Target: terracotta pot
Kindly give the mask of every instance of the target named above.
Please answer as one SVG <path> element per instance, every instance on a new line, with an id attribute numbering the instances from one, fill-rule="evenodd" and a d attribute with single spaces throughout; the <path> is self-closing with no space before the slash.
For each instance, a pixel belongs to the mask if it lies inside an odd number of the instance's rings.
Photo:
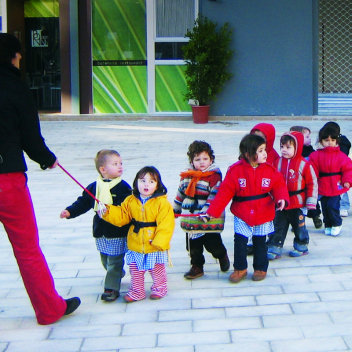
<path id="1" fill-rule="evenodd" d="M 210 105 L 203 106 L 193 105 L 192 104 L 191 109 L 192 109 L 193 121 L 196 124 L 203 124 L 208 123 L 209 119 L 209 111 Z"/>

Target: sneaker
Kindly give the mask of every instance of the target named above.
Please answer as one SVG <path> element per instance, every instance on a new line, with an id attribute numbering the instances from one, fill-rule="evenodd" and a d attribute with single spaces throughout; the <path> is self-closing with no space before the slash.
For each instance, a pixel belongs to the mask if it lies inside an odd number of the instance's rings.
<path id="1" fill-rule="evenodd" d="M 281 255 L 275 253 L 269 252 L 267 253 L 267 257 L 269 260 L 273 260 L 281 258 Z"/>
<path id="2" fill-rule="evenodd" d="M 330 235 L 333 236 L 337 236 L 339 235 L 341 231 L 342 225 L 340 226 L 334 226 L 331 228 L 331 232 Z"/>
<path id="3" fill-rule="evenodd" d="M 198 267 L 194 265 L 193 265 L 190 270 L 186 273 L 184 275 L 185 278 L 188 279 L 195 279 L 204 275 L 204 273 L 203 268 Z"/>
<path id="4" fill-rule="evenodd" d="M 261 281 L 265 279 L 267 273 L 265 271 L 255 270 L 253 275 L 252 278 L 253 281 Z"/>
<path id="5" fill-rule="evenodd" d="M 308 254 L 310 252 L 307 250 L 303 251 L 299 251 L 295 249 L 289 252 L 289 256 L 294 257 L 298 257 L 303 256 Z"/>
<path id="6" fill-rule="evenodd" d="M 323 223 L 319 216 L 317 216 L 313 218 L 313 222 L 316 229 L 318 229 L 322 227 Z"/>
<path id="7" fill-rule="evenodd" d="M 230 266 L 230 261 L 228 257 L 227 252 L 223 257 L 219 259 L 220 268 L 222 272 L 225 272 L 229 270 Z"/>
<path id="8" fill-rule="evenodd" d="M 331 235 L 331 229 L 333 228 L 325 228 L 325 235 Z"/>
<path id="9" fill-rule="evenodd" d="M 163 298 L 163 297 L 156 294 L 151 294 L 150 297 L 151 300 L 158 300 L 162 298 Z"/>
<path id="10" fill-rule="evenodd" d="M 118 291 L 107 289 L 105 289 L 103 294 L 101 296 L 101 300 L 109 302 L 115 301 L 120 295 Z"/>
<path id="11" fill-rule="evenodd" d="M 81 303 L 81 301 L 79 297 L 74 297 L 65 300 L 67 305 L 64 315 L 68 315 L 72 313 L 78 308 Z"/>
<path id="12" fill-rule="evenodd" d="M 247 276 L 247 271 L 246 269 L 244 270 L 234 270 L 234 272 L 230 275 L 229 280 L 230 282 L 237 283 L 241 281 L 241 280 Z"/>
<path id="13" fill-rule="evenodd" d="M 343 209 L 341 210 L 340 211 L 340 216 L 343 217 L 347 217 L 349 214 L 347 209 Z"/>

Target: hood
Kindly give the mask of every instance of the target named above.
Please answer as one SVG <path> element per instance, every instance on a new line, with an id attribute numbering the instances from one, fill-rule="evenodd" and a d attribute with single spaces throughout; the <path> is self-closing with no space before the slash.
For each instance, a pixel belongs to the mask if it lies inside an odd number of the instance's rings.
<path id="1" fill-rule="evenodd" d="M 304 137 L 302 133 L 300 132 L 295 131 L 291 131 L 291 132 L 284 133 L 283 135 L 288 135 L 294 138 L 296 146 L 295 151 L 295 153 L 292 159 L 291 160 L 302 156 L 302 154 L 304 143 Z"/>
<path id="2" fill-rule="evenodd" d="M 253 127 L 250 133 L 253 133 L 253 131 L 258 130 L 262 132 L 265 135 L 266 139 L 266 147 L 267 151 L 269 151 L 273 149 L 273 147 L 275 140 L 275 129 L 273 125 L 272 124 L 264 123 L 259 123 Z"/>

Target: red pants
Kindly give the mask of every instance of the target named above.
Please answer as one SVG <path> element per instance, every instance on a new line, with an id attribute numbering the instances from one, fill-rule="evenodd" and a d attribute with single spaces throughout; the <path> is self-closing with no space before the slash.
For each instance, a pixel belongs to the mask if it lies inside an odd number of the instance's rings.
<path id="1" fill-rule="evenodd" d="M 39 245 L 38 231 L 33 207 L 29 191 L 26 184 L 26 177 L 24 173 L 18 172 L 16 173 L 0 174 L 0 220 L 3 224 L 13 248 L 14 254 L 18 264 L 24 284 L 34 309 L 38 323 L 44 325 L 53 323 L 63 316 L 66 309 L 66 303 L 64 299 L 59 296 L 55 288 L 54 282 L 44 256 Z"/>
<path id="2" fill-rule="evenodd" d="M 144 277 L 145 271 L 141 270 L 138 270 L 136 263 L 131 263 L 129 266 L 131 277 L 131 284 L 129 289 L 128 296 L 135 300 L 143 300 L 146 296 L 144 284 Z M 167 279 L 166 272 L 164 264 L 156 264 L 154 268 L 149 271 L 151 275 L 153 280 L 153 284 L 151 287 L 151 292 L 163 298 L 167 293 Z"/>

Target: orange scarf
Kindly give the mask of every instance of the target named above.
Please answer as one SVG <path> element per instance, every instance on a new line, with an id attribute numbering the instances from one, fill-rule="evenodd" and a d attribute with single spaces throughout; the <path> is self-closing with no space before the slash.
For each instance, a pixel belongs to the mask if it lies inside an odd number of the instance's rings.
<path id="1" fill-rule="evenodd" d="M 197 170 L 187 170 L 189 171 L 181 172 L 181 175 L 180 173 L 181 178 L 185 178 L 190 177 L 191 179 L 189 184 L 186 190 L 185 189 L 185 193 L 187 196 L 194 197 L 195 193 L 196 185 L 200 179 L 205 177 L 210 176 L 216 173 L 216 171 L 210 171 L 204 172 Z"/>

